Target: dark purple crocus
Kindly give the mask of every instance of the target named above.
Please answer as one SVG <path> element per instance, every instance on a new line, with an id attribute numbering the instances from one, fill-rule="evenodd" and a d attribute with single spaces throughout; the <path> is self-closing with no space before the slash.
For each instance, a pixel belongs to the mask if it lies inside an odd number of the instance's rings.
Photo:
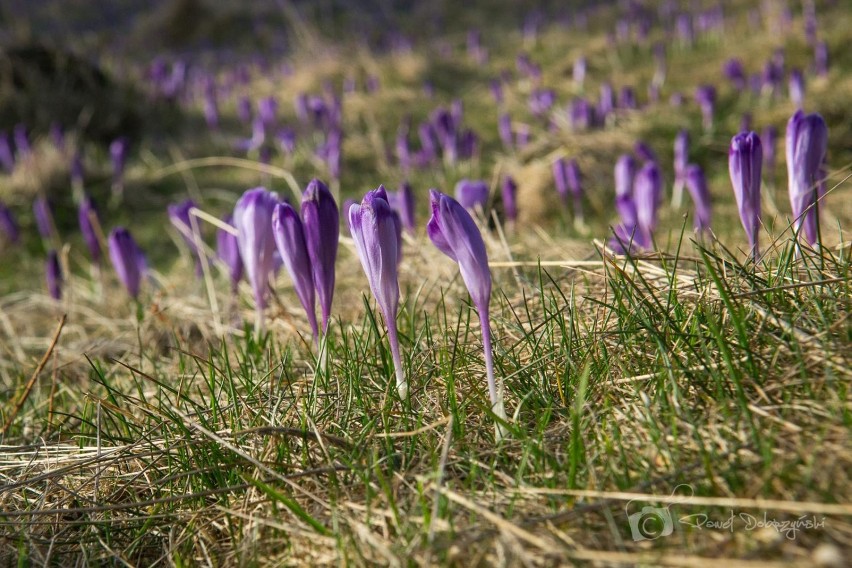
<path id="1" fill-rule="evenodd" d="M 537 117 L 540 117 L 547 113 L 552 107 L 556 99 L 556 93 L 551 89 L 535 89 L 530 95 L 528 102 L 529 108 L 532 114 Z"/>
<path id="2" fill-rule="evenodd" d="M 658 157 L 652 148 L 645 142 L 640 140 L 636 142 L 634 146 L 634 150 L 637 156 L 642 160 L 646 162 L 652 162 L 659 163 Z"/>
<path id="3" fill-rule="evenodd" d="M 632 86 L 625 86 L 620 90 L 619 97 L 619 108 L 630 110 L 635 110 L 638 108 L 638 104 L 635 92 Z"/>
<path id="4" fill-rule="evenodd" d="M 504 409 L 502 380 L 495 380 L 491 339 L 489 307 L 491 291 L 491 277 L 485 245 L 479 229 L 473 219 L 464 207 L 452 198 L 433 189 L 430 192 L 432 215 L 427 225 L 427 232 L 431 241 L 442 252 L 458 263 L 462 278 L 470 294 L 471 299 L 479 314 L 482 332 L 490 400 L 492 405 L 492 410 L 499 419 L 506 420 L 506 414 Z M 503 429 L 498 425 L 495 433 L 500 440 L 504 435 Z"/>
<path id="5" fill-rule="evenodd" d="M 505 217 L 511 222 L 514 223 L 517 219 L 517 184 L 511 176 L 506 176 L 503 180 L 501 187 L 501 195 Z"/>
<path id="6" fill-rule="evenodd" d="M 279 201 L 278 195 L 260 186 L 246 191 L 236 203 L 233 215 L 233 222 L 236 229 L 239 248 L 246 276 L 254 292 L 257 312 L 256 329 L 261 332 L 264 324 L 263 310 L 266 306 L 267 291 L 274 264 L 275 245 L 271 221 L 274 208 Z"/>
<path id="7" fill-rule="evenodd" d="M 62 293 L 62 283 L 63 277 L 58 255 L 55 250 L 50 250 L 47 257 L 45 274 L 48 291 L 51 297 L 56 300 L 60 300 Z"/>
<path id="8" fill-rule="evenodd" d="M 262 98 L 257 104 L 258 116 L 267 129 L 272 129 L 276 126 L 277 118 L 278 102 L 273 96 Z"/>
<path id="9" fill-rule="evenodd" d="M 238 236 L 230 231 L 224 229 L 220 227 L 217 231 L 217 257 L 227 266 L 231 287 L 232 293 L 236 293 L 239 282 L 243 274 L 243 263 L 239 248 Z M 233 215 L 229 214 L 222 221 L 236 231 L 236 229 L 233 225 Z"/>
<path id="10" fill-rule="evenodd" d="M 38 231 L 42 238 L 46 240 L 52 240 L 56 235 L 51 204 L 47 198 L 43 196 L 38 196 L 33 203 L 33 209 L 34 217 Z"/>
<path id="11" fill-rule="evenodd" d="M 674 141 L 674 181 L 672 201 L 673 208 L 679 208 L 681 204 L 683 191 L 685 180 L 685 171 L 689 158 L 689 134 L 687 130 L 680 130 L 677 134 Z"/>
<path id="12" fill-rule="evenodd" d="M 778 136 L 778 131 L 776 127 L 772 125 L 765 128 L 761 134 L 763 151 L 764 168 L 769 172 L 769 177 L 771 178 L 776 166 L 776 148 Z"/>
<path id="13" fill-rule="evenodd" d="M 20 233 L 18 225 L 12 212 L 6 205 L 0 202 L 0 229 L 8 242 L 16 245 L 20 239 Z"/>
<path id="14" fill-rule="evenodd" d="M 469 210 L 474 211 L 478 209 L 484 213 L 489 195 L 489 188 L 487 183 L 482 180 L 476 180 L 462 179 L 455 185 L 455 198 L 462 206 Z"/>
<path id="15" fill-rule="evenodd" d="M 646 162 L 636 175 L 634 182 L 634 198 L 637 214 L 637 221 L 640 229 L 649 243 L 657 225 L 659 207 L 661 202 L 663 181 L 659 166 L 654 162 Z"/>
<path id="16" fill-rule="evenodd" d="M 803 234 L 809 244 L 815 244 L 819 241 L 818 227 L 819 211 L 821 203 L 819 192 L 824 176 L 823 167 L 827 150 L 828 132 L 824 119 L 817 113 L 805 115 L 800 109 L 788 121 L 786 135 L 786 153 L 788 176 L 788 186 L 794 222 L 793 227 L 799 239 Z"/>
<path id="17" fill-rule="evenodd" d="M 691 196 L 695 209 L 694 228 L 699 233 L 709 232 L 711 219 L 711 206 L 709 189 L 703 171 L 700 166 L 693 164 L 688 164 L 684 169 L 684 182 L 687 189 Z"/>
<path id="18" fill-rule="evenodd" d="M 570 118 L 571 126 L 574 131 L 580 131 L 587 130 L 593 126 L 595 121 L 594 109 L 584 97 L 578 97 L 572 100 L 570 110 Z"/>
<path id="19" fill-rule="evenodd" d="M 696 88 L 695 95 L 695 99 L 701 110 L 702 116 L 703 126 L 705 130 L 712 130 L 713 126 L 716 98 L 716 90 L 714 86 L 710 85 L 702 85 Z"/>
<path id="20" fill-rule="evenodd" d="M 566 170 L 566 178 L 568 190 L 573 198 L 575 222 L 583 223 L 582 196 L 583 198 L 582 178 L 582 174 L 580 170 L 579 165 L 574 158 L 567 163 Z"/>
<path id="21" fill-rule="evenodd" d="M 746 85 L 746 75 L 744 67 L 740 59 L 736 58 L 731 58 L 725 62 L 723 69 L 723 73 L 737 91 L 742 91 Z"/>
<path id="22" fill-rule="evenodd" d="M 368 279 L 371 290 L 383 314 L 388 331 L 388 338 L 395 370 L 397 391 L 402 399 L 408 397 L 408 385 L 402 365 L 396 321 L 399 302 L 398 267 L 401 256 L 399 236 L 401 229 L 398 216 L 394 213 L 387 201 L 387 193 L 382 185 L 377 189 L 367 193 L 360 204 L 352 205 L 348 213 L 349 226 L 361 264 Z"/>
<path id="23" fill-rule="evenodd" d="M 311 263 L 314 284 L 318 295 L 322 313 L 322 333 L 327 334 L 335 283 L 335 263 L 337 255 L 339 236 L 339 210 L 332 194 L 327 186 L 318 179 L 314 179 L 308 185 L 303 194 L 301 209 L 307 248 Z"/>
<path id="24" fill-rule="evenodd" d="M 761 195 L 760 191 L 763 154 L 761 140 L 755 132 L 741 132 L 733 137 L 729 152 L 729 171 L 741 220 L 749 240 L 752 255 L 755 260 L 759 257 L 759 230 L 761 210 Z"/>
<path id="25" fill-rule="evenodd" d="M 193 200 L 189 199 L 180 203 L 169 205 L 167 209 L 169 219 L 172 224 L 178 231 L 191 252 L 196 258 L 196 274 L 201 275 L 200 253 L 197 239 L 200 240 L 200 235 L 196 236 L 193 226 L 191 215 L 191 210 L 197 207 Z"/>
<path id="26" fill-rule="evenodd" d="M 289 203 L 281 202 L 275 206 L 272 217 L 272 225 L 275 242 L 284 264 L 293 282 L 295 291 L 306 312 L 314 341 L 318 343 L 318 328 L 315 310 L 315 298 L 316 294 L 313 279 L 313 272 L 305 238 L 303 223 L 297 212 Z"/>
<path id="27" fill-rule="evenodd" d="M 622 196 L 627 196 L 632 197 L 633 191 L 633 182 L 636 170 L 636 164 L 634 158 L 628 154 L 624 154 L 619 157 L 616 163 L 614 171 L 615 183 L 615 192 L 617 197 Z"/>
<path id="28" fill-rule="evenodd" d="M 119 279 L 126 288 L 132 299 L 138 299 L 141 283 L 146 273 L 146 263 L 144 255 L 128 230 L 123 227 L 117 227 L 112 230 L 107 240 L 109 256 Z"/>
<path id="29" fill-rule="evenodd" d="M 80 203 L 78 211 L 78 220 L 81 233 L 84 241 L 94 264 L 100 264 L 102 256 L 101 242 L 98 235 L 99 220 L 96 206 L 92 198 L 88 195 L 84 195 Z"/>

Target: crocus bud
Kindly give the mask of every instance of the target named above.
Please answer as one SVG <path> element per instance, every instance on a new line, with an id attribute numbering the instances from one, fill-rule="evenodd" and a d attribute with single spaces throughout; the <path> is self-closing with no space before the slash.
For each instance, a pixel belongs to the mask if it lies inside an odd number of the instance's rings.
<path id="1" fill-rule="evenodd" d="M 516 201 L 517 185 L 511 176 L 506 176 L 503 181 L 501 188 L 501 192 L 504 214 L 509 221 L 514 222 L 517 220 L 517 205 Z"/>
<path id="2" fill-rule="evenodd" d="M 217 257 L 227 266 L 231 287 L 232 293 L 236 293 L 238 285 L 243 273 L 243 264 L 239 249 L 238 236 L 220 227 L 217 231 Z M 233 228 L 233 217 L 230 213 L 222 221 Z"/>
<path id="3" fill-rule="evenodd" d="M 689 153 L 689 134 L 687 130 L 680 130 L 675 138 L 674 145 L 674 182 L 672 204 L 673 208 L 679 208 L 681 203 L 684 184 L 685 169 L 688 163 Z"/>
<path id="4" fill-rule="evenodd" d="M 139 295 L 141 283 L 146 271 L 146 264 L 143 253 L 127 229 L 123 227 L 115 227 L 108 237 L 108 250 L 111 261 L 118 277 L 132 298 L 137 299 Z"/>
<path id="5" fill-rule="evenodd" d="M 566 160 L 564 158 L 560 158 L 552 164 L 552 170 L 556 191 L 563 203 L 566 204 L 569 196 L 568 177 L 568 168 Z"/>
<path id="6" fill-rule="evenodd" d="M 314 179 L 308 185 L 303 195 L 301 210 L 304 226 L 306 244 L 311 263 L 314 284 L 316 288 L 322 313 L 322 332 L 327 333 L 335 284 L 335 263 L 337 255 L 339 236 L 339 211 L 333 196 L 327 186 L 318 179 Z"/>
<path id="7" fill-rule="evenodd" d="M 262 123 L 267 129 L 271 129 L 275 127 L 277 118 L 278 101 L 272 96 L 261 99 L 258 103 L 258 116 Z"/>
<path id="8" fill-rule="evenodd" d="M 196 272 L 200 275 L 201 267 L 199 260 L 200 253 L 194 232 L 192 227 L 191 210 L 197 206 L 193 200 L 189 199 L 177 204 L 168 205 L 168 213 L 169 219 L 172 224 L 178 231 L 192 253 L 196 258 Z"/>
<path id="9" fill-rule="evenodd" d="M 662 176 L 659 168 L 655 162 L 646 162 L 636 175 L 634 183 L 634 198 L 636 206 L 638 225 L 646 237 L 650 238 L 657 226 L 658 209 L 662 198 Z"/>
<path id="10" fill-rule="evenodd" d="M 818 223 L 820 203 L 818 192 L 820 184 L 824 176 L 822 169 L 827 149 L 828 133 L 824 119 L 817 113 L 806 115 L 801 111 L 797 111 L 788 121 L 786 135 L 786 153 L 788 176 L 788 187 L 794 221 L 794 228 L 798 236 L 803 234 L 809 244 L 815 244 L 819 239 L 817 227 Z"/>
<path id="11" fill-rule="evenodd" d="M 616 196 L 632 196 L 633 192 L 633 181 L 635 176 L 636 166 L 634 158 L 628 154 L 622 154 L 616 162 L 614 174 L 615 180 L 615 188 Z"/>
<path id="12" fill-rule="evenodd" d="M 237 102 L 237 116 L 242 123 L 249 124 L 253 119 L 252 102 L 247 96 L 241 96 Z"/>
<path id="13" fill-rule="evenodd" d="M 695 92 L 695 99 L 701 110 L 703 121 L 704 130 L 711 130 L 713 126 L 714 113 L 716 100 L 716 89 L 711 85 L 703 85 L 698 87 Z"/>
<path id="14" fill-rule="evenodd" d="M 770 125 L 763 130 L 761 137 L 762 137 L 763 157 L 765 169 L 769 172 L 770 177 L 775 168 L 776 162 L 776 147 L 778 135 L 777 127 Z"/>
<path id="15" fill-rule="evenodd" d="M 814 65 L 817 75 L 824 77 L 828 74 L 829 60 L 829 55 L 827 43 L 823 41 L 816 44 L 814 56 Z"/>
<path id="16" fill-rule="evenodd" d="M 266 300 L 268 284 L 273 271 L 275 246 L 271 221 L 274 208 L 279 201 L 278 195 L 260 186 L 246 191 L 236 203 L 233 215 L 233 223 L 238 232 L 237 239 L 245 273 L 254 293 L 258 315 L 258 329 L 263 325 L 262 309 L 266 307 Z"/>
<path id="17" fill-rule="evenodd" d="M 761 211 L 760 201 L 761 197 L 760 190 L 763 153 L 760 137 L 754 132 L 742 132 L 733 137 L 729 152 L 729 171 L 742 223 L 748 237 L 753 257 L 757 260 L 759 253 L 759 227 Z"/>
<path id="18" fill-rule="evenodd" d="M 98 215 L 96 206 L 92 198 L 88 195 L 84 195 L 81 201 L 78 211 L 78 219 L 80 230 L 93 262 L 100 265 L 102 255 L 101 244 L 96 227 L 99 223 Z"/>
<path id="19" fill-rule="evenodd" d="M 797 109 L 801 109 L 803 106 L 805 91 L 805 80 L 801 71 L 797 69 L 791 70 L 789 81 L 789 92 L 791 101 Z"/>
<path id="20" fill-rule="evenodd" d="M 275 206 L 272 217 L 272 225 L 275 242 L 283 262 L 293 282 L 296 293 L 306 312 L 313 336 L 318 341 L 318 328 L 315 311 L 315 291 L 312 268 L 305 238 L 303 223 L 299 215 L 291 205 L 282 201 Z"/>
<path id="21" fill-rule="evenodd" d="M 501 419 L 506 418 L 503 402 L 502 381 L 498 384 L 494 376 L 490 326 L 489 306 L 491 291 L 491 278 L 485 245 L 480 232 L 473 219 L 463 206 L 451 198 L 433 189 L 430 193 L 432 216 L 427 225 L 427 232 L 431 241 L 438 249 L 458 263 L 463 280 L 479 313 L 482 331 L 490 398 L 493 412 Z M 498 427 L 497 438 L 503 437 L 502 429 Z"/>
<path id="22" fill-rule="evenodd" d="M 396 195 L 396 199 L 392 199 L 392 207 L 399 215 L 403 228 L 412 234 L 416 231 L 415 212 L 415 201 L 413 189 L 409 182 L 402 182 Z"/>
<path id="23" fill-rule="evenodd" d="M 462 179 L 455 185 L 455 196 L 457 201 L 464 207 L 469 210 L 475 210 L 478 208 L 484 212 L 488 200 L 489 192 L 488 184 L 482 180 L 476 180 Z"/>
<path id="24" fill-rule="evenodd" d="M 51 297 L 56 300 L 61 299 L 61 290 L 63 277 L 58 255 L 55 250 L 49 250 L 46 265 L 46 280 L 48 291 Z"/>
<path id="25" fill-rule="evenodd" d="M 18 225 L 11 210 L 0 201 L 0 230 L 4 235 L 7 241 L 13 244 L 17 244 L 20 239 L 20 233 Z"/>
<path id="26" fill-rule="evenodd" d="M 498 133 L 505 150 L 511 150 L 514 144 L 511 116 L 507 113 L 502 113 L 498 119 Z"/>
<path id="27" fill-rule="evenodd" d="M 384 316 L 388 331 L 388 336 L 396 374 L 396 385 L 401 398 L 405 398 L 408 393 L 408 385 L 403 372 L 396 323 L 399 301 L 398 264 L 401 257 L 400 243 L 398 239 L 401 229 L 398 216 L 393 212 L 387 201 L 387 193 L 381 185 L 378 189 L 367 193 L 360 205 L 352 205 L 348 214 L 350 228 L 359 258 L 370 285 L 371 290 Z"/>
<path id="28" fill-rule="evenodd" d="M 615 95 L 612 86 L 608 83 L 602 83 L 600 87 L 600 95 L 598 105 L 598 112 L 601 120 L 606 121 L 607 117 L 612 114 L 615 108 Z"/>
<path id="29" fill-rule="evenodd" d="M 582 198 L 583 194 L 582 183 L 582 175 L 578 164 L 576 160 L 572 159 L 567 163 L 566 172 L 566 177 L 568 189 L 572 196 L 574 205 L 574 212 L 575 218 L 578 222 L 582 222 L 583 217 L 582 206 Z"/>
<path id="30" fill-rule="evenodd" d="M 582 89 L 585 81 L 587 66 L 586 57 L 580 56 L 575 60 L 572 72 L 572 76 L 575 88 Z"/>
<path id="31" fill-rule="evenodd" d="M 700 233 L 709 231 L 711 219 L 711 208 L 710 195 L 706 180 L 702 168 L 695 164 L 688 164 L 684 169 L 684 183 L 692 198 L 695 209 L 695 217 L 694 222 L 695 230 Z"/>
<path id="32" fill-rule="evenodd" d="M 646 162 L 652 162 L 659 163 L 658 157 L 649 144 L 641 140 L 636 142 L 634 146 L 634 150 L 637 156 L 642 160 Z"/>
<path id="33" fill-rule="evenodd" d="M 55 237 L 55 228 L 53 220 L 52 208 L 47 198 L 43 196 L 39 196 L 34 200 L 33 207 L 33 211 L 36 224 L 39 233 L 44 240 L 49 240 Z"/>

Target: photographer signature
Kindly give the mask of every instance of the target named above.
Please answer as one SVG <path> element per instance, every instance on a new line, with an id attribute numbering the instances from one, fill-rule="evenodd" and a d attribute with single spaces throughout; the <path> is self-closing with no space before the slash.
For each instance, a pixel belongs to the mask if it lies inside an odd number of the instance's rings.
<path id="1" fill-rule="evenodd" d="M 736 514 L 731 510 L 729 516 L 721 519 L 711 517 L 705 513 L 698 513 L 678 518 L 679 523 L 699 529 L 727 530 L 733 533 L 737 519 L 742 521 L 744 530 L 749 531 L 764 528 L 771 528 L 790 540 L 794 540 L 800 531 L 825 528 L 825 517 L 818 518 L 813 515 L 803 515 L 795 519 L 785 520 L 779 520 L 768 517 L 766 513 L 759 517 L 746 513 Z"/>

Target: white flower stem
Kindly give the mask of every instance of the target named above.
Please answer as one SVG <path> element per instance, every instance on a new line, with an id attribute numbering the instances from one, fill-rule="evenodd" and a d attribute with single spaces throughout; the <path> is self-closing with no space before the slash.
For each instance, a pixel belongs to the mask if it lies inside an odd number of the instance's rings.
<path id="1" fill-rule="evenodd" d="M 501 378 L 498 383 L 495 379 L 491 339 L 490 320 L 487 309 L 480 309 L 479 311 L 481 324 L 486 368 L 490 399 L 492 406 L 492 410 L 496 416 L 502 420 L 507 421 L 507 416 L 505 411 L 503 393 L 503 383 Z M 506 428 L 498 422 L 495 426 L 495 439 L 498 441 L 502 440 L 507 434 Z"/>
<path id="2" fill-rule="evenodd" d="M 399 395 L 402 400 L 407 399 L 409 390 L 407 381 L 405 377 L 401 359 L 396 321 L 392 318 L 387 318 L 388 338 L 396 376 L 396 384 Z"/>

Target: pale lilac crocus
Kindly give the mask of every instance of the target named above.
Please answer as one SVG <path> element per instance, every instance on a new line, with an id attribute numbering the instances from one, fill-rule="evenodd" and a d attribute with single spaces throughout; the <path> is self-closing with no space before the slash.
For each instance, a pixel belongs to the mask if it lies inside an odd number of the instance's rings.
<path id="1" fill-rule="evenodd" d="M 350 207 L 348 214 L 349 225 L 360 261 L 366 275 L 372 292 L 384 316 L 395 372 L 397 389 L 400 397 L 404 399 L 408 396 L 409 389 L 402 364 L 396 321 L 399 301 L 398 267 L 401 256 L 399 217 L 393 211 L 388 203 L 386 190 L 381 186 L 377 189 L 367 193 L 360 204 L 355 204 Z"/>
<path id="2" fill-rule="evenodd" d="M 487 183 L 482 180 L 476 180 L 462 179 L 455 185 L 455 200 L 465 208 L 472 211 L 479 211 L 484 212 L 486 207 L 489 195 L 489 188 Z"/>
<path id="3" fill-rule="evenodd" d="M 470 294 L 471 299 L 479 314 L 482 332 L 489 393 L 493 413 L 501 420 L 507 420 L 503 399 L 503 389 L 502 380 L 495 379 L 491 338 L 489 307 L 492 283 L 485 244 L 479 229 L 467 210 L 452 198 L 433 189 L 430 193 L 432 216 L 427 225 L 427 232 L 434 245 L 445 254 L 458 263 L 462 278 Z M 502 427 L 498 424 L 495 434 L 499 441 L 505 435 Z"/>
<path id="4" fill-rule="evenodd" d="M 714 86 L 710 85 L 702 85 L 696 88 L 695 95 L 695 99 L 701 110 L 703 126 L 706 131 L 710 131 L 713 127 L 716 98 L 716 90 Z"/>
<path id="5" fill-rule="evenodd" d="M 313 338 L 318 345 L 319 334 L 315 310 L 315 302 L 316 292 L 313 280 L 313 272 L 305 238 L 303 223 L 298 213 L 289 203 L 281 202 L 275 206 L 272 217 L 272 225 L 275 242 L 285 267 L 293 282 L 295 291 L 307 315 Z"/>
<path id="6" fill-rule="evenodd" d="M 232 294 L 236 294 L 238 286 L 243 274 L 243 263 L 239 248 L 238 236 L 232 232 L 221 227 L 217 231 L 217 256 L 225 265 L 228 270 L 229 282 L 230 280 Z M 233 225 L 233 215 L 229 214 L 223 220 L 224 223 L 236 231 L 236 229 Z"/>
<path id="7" fill-rule="evenodd" d="M 279 201 L 278 195 L 261 186 L 246 191 L 236 203 L 233 215 L 233 222 L 238 234 L 237 239 L 245 273 L 254 293 L 257 313 L 256 329 L 259 333 L 264 327 L 263 311 L 265 307 L 270 278 L 274 268 L 274 254 L 276 250 L 271 221 L 274 208 Z"/>
<path id="8" fill-rule="evenodd" d="M 322 312 L 322 333 L 327 334 L 335 283 L 335 263 L 337 255 L 339 236 L 339 210 L 332 194 L 327 186 L 318 179 L 314 179 L 308 185 L 302 196 L 301 212 L 307 248 L 311 263 L 313 279 Z"/>
<path id="9" fill-rule="evenodd" d="M 793 226 L 798 238 L 803 235 L 809 244 L 815 244 L 819 241 L 818 226 L 819 211 L 821 203 L 819 192 L 821 183 L 824 177 L 823 166 L 827 150 L 828 132 L 824 119 L 816 113 L 806 115 L 801 111 L 797 111 L 788 121 L 786 135 L 786 153 L 788 176 L 788 186 L 794 222 Z"/>
<path id="10" fill-rule="evenodd" d="M 615 183 L 615 190 L 616 196 L 632 196 L 633 192 L 633 185 L 636 169 L 636 164 L 634 158 L 628 154 L 624 154 L 619 157 L 616 163 L 614 171 Z"/>
<path id="11" fill-rule="evenodd" d="M 789 93 L 791 101 L 797 109 L 802 109 L 803 107 L 805 92 L 805 80 L 801 71 L 797 69 L 793 69 L 790 74 L 789 81 Z"/>
<path id="12" fill-rule="evenodd" d="M 687 130 L 680 130 L 675 137 L 674 146 L 674 182 L 672 196 L 672 208 L 679 208 L 681 204 L 685 180 L 686 167 L 689 159 L 689 134 Z"/>
<path id="13" fill-rule="evenodd" d="M 729 172 L 742 223 L 746 232 L 750 244 L 752 257 L 756 260 L 759 256 L 759 230 L 761 210 L 761 195 L 760 191 L 763 154 L 761 140 L 755 132 L 741 132 L 733 137 L 729 152 Z"/>
<path id="14" fill-rule="evenodd" d="M 637 221 L 644 238 L 649 243 L 656 228 L 658 219 L 658 211 L 661 201 L 663 179 L 659 168 L 655 162 L 646 162 L 642 168 L 637 172 L 634 182 L 634 198 L 637 214 Z"/>
<path id="15" fill-rule="evenodd" d="M 693 164 L 687 164 L 684 169 L 684 183 L 692 199 L 695 208 L 694 221 L 694 226 L 697 233 L 702 234 L 710 230 L 711 216 L 711 207 L 710 194 L 704 173 L 700 166 Z"/>

